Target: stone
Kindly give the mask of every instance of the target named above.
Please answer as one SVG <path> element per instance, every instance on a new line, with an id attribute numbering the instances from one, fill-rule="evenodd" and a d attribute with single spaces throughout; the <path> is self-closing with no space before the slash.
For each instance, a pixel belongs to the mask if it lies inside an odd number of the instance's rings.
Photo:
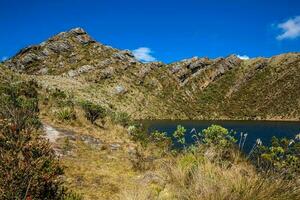
<path id="1" fill-rule="evenodd" d="M 129 50 L 124 50 L 120 51 L 120 53 L 126 56 L 134 58 L 134 57 L 133 53 Z"/>
<path id="2" fill-rule="evenodd" d="M 67 72 L 67 74 L 69 77 L 73 77 L 77 76 L 77 72 L 75 70 L 71 70 Z"/>
<path id="3" fill-rule="evenodd" d="M 42 68 L 36 73 L 39 75 L 46 75 L 48 73 L 49 69 L 46 67 Z"/>
<path id="4" fill-rule="evenodd" d="M 174 74 L 178 72 L 178 70 L 179 72 L 182 67 L 179 65 L 175 65 L 173 66 L 172 66 L 170 70 L 172 74 Z"/>
<path id="5" fill-rule="evenodd" d="M 232 65 L 237 65 L 241 63 L 243 61 L 235 55 L 231 55 L 226 58 L 224 59 Z"/>
<path id="6" fill-rule="evenodd" d="M 23 58 L 22 56 L 20 63 L 21 62 L 22 65 L 26 65 L 33 62 L 34 61 L 39 60 L 39 58 L 36 54 L 30 53 L 26 54 Z"/>
<path id="7" fill-rule="evenodd" d="M 138 77 L 142 79 L 146 77 L 146 75 L 150 73 L 152 69 L 151 68 L 150 66 L 145 66 L 141 68 L 138 74 Z"/>
<path id="8" fill-rule="evenodd" d="M 67 73 L 68 76 L 71 77 L 75 77 L 79 75 L 90 71 L 94 69 L 94 67 L 90 65 L 85 65 L 83 66 L 82 66 L 75 70 L 69 70 Z"/>
<path id="9" fill-rule="evenodd" d="M 105 69 L 101 71 L 99 79 L 104 79 L 111 78 L 113 76 L 114 72 L 114 68 L 112 67 L 107 67 L 109 68 L 105 68 Z"/>
<path id="10" fill-rule="evenodd" d="M 127 61 L 131 60 L 132 61 L 137 61 L 131 58 L 134 58 L 134 56 L 132 52 L 128 50 L 123 50 L 121 51 L 120 51 L 116 53 L 115 52 L 112 56 L 117 59 L 121 60 L 125 60 Z"/>
<path id="11" fill-rule="evenodd" d="M 52 54 L 52 52 L 50 49 L 46 48 L 44 48 L 41 53 L 43 54 L 41 55 L 48 56 Z"/>
<path id="12" fill-rule="evenodd" d="M 205 67 L 211 64 L 211 63 L 208 58 L 202 58 L 204 59 L 199 59 L 189 63 L 187 66 L 187 68 L 191 69 L 193 71 L 197 71 L 197 69 L 200 69 Z"/>
<path id="13" fill-rule="evenodd" d="M 86 34 L 86 30 L 85 32 L 84 29 L 80 27 L 77 27 L 72 29 L 68 32 L 75 35 L 81 35 Z"/>
<path id="14" fill-rule="evenodd" d="M 87 44 L 93 42 L 94 42 L 89 35 L 78 35 L 77 37 L 76 35 L 76 39 L 79 43 L 83 44 Z"/>
<path id="15" fill-rule="evenodd" d="M 72 49 L 72 46 L 69 44 L 65 42 L 57 41 L 53 41 L 55 42 L 52 42 L 47 45 L 49 49 L 55 52 L 56 53 L 64 52 L 69 51 Z"/>
<path id="16" fill-rule="evenodd" d="M 81 141 L 82 141 L 86 144 L 92 147 L 96 148 L 101 146 L 102 145 L 102 141 L 94 137 L 87 135 L 83 135 L 80 137 Z"/>
<path id="17" fill-rule="evenodd" d="M 110 149 L 112 150 L 116 150 L 120 149 L 121 145 L 116 143 L 112 143 L 114 144 L 110 144 Z"/>
<path id="18" fill-rule="evenodd" d="M 120 85 L 117 85 L 115 88 L 115 94 L 123 94 L 127 92 L 127 90 L 124 86 Z"/>

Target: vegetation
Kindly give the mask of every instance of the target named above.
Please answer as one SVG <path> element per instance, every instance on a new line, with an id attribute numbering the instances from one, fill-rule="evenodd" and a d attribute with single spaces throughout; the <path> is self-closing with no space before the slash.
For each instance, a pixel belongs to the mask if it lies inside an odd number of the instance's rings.
<path id="1" fill-rule="evenodd" d="M 94 41 L 80 28 L 55 36 L 42 45 L 38 45 L 28 48 L 4 63 L 23 72 L 18 78 L 13 71 L 0 65 L 0 199 L 64 199 L 73 200 L 82 199 L 80 195 L 68 192 L 67 187 L 81 194 L 86 199 L 114 199 L 205 200 L 237 199 L 246 200 L 300 200 L 299 172 L 300 164 L 299 136 L 292 140 L 273 138 L 271 146 L 263 146 L 259 139 L 248 156 L 241 153 L 244 141 L 237 145 L 234 133 L 218 125 L 213 125 L 194 135 L 195 145 L 186 144 L 186 129 L 179 125 L 172 135 L 158 131 L 148 134 L 144 127 L 133 122 L 142 119 L 300 119 L 299 106 L 300 91 L 299 72 L 299 53 L 291 53 L 268 58 L 260 58 L 241 61 L 232 56 L 222 59 L 190 59 L 166 65 L 161 63 L 138 63 L 128 53 L 102 45 Z M 41 120 L 52 128 L 58 136 L 51 144 L 42 137 Z M 171 71 L 175 65 L 179 69 L 179 73 Z M 22 61 L 37 57 L 26 64 Z M 123 88 L 125 92 L 118 92 L 115 88 Z M 47 50 L 51 55 L 41 57 Z M 61 155 L 64 159 L 58 160 L 56 153 Z M 87 39 L 86 44 L 82 45 L 81 39 Z M 60 47 L 69 48 L 60 52 Z M 59 47 L 57 51 L 52 51 L 53 47 Z M 38 82 L 30 81 L 32 77 Z"/>
<path id="2" fill-rule="evenodd" d="M 55 153 L 48 142 L 41 137 L 39 128 L 41 124 L 38 117 L 38 101 L 35 81 L 19 81 L 15 81 L 1 82 L 0 87 L 0 159 L 0 199 L 56 199 L 60 200 L 72 194 L 67 192 L 63 185 L 63 181 L 61 177 L 63 174 L 63 169 L 59 163 L 59 161 L 56 157 Z M 70 198 L 72 199 L 80 199 L 79 198 Z"/>
<path id="3" fill-rule="evenodd" d="M 289 179 L 296 177 L 300 175 L 300 142 L 299 138 L 291 139 L 284 138 L 278 139 L 280 138 L 273 137 L 271 142 L 271 146 L 258 145 L 257 149 L 256 147 L 250 157 L 257 168 L 261 171 L 265 173 L 269 173 L 278 174 Z"/>
<path id="4" fill-rule="evenodd" d="M 221 199 L 246 200 L 255 199 L 259 200 L 270 199 L 293 199 L 295 200 L 299 198 L 299 190 L 293 181 L 285 181 L 282 179 L 276 179 L 273 177 L 265 177 L 258 174 L 252 169 L 250 165 L 243 161 L 243 158 L 237 157 L 236 161 L 226 164 L 226 162 L 216 165 L 211 157 L 196 153 L 186 153 L 173 159 L 167 164 L 164 172 L 170 181 L 170 199 L 177 199 L 200 200 L 210 199 L 214 200 Z M 213 151 L 209 151 L 205 154 L 213 154 Z"/>
<path id="5" fill-rule="evenodd" d="M 55 112 L 56 117 L 60 120 L 62 121 L 66 120 L 64 121 L 69 121 L 77 119 L 76 118 L 76 114 L 74 109 L 67 107 L 63 108 L 62 108 L 56 111 Z"/>
<path id="6" fill-rule="evenodd" d="M 261 162 L 259 164 L 253 159 L 247 159 L 236 147 L 236 141 L 233 136 L 235 134 L 222 127 L 217 125 L 212 125 L 197 135 L 197 143 L 191 148 L 186 149 L 179 154 L 173 154 L 165 160 L 163 165 L 160 166 L 159 174 L 163 176 L 165 180 L 168 180 L 168 187 L 159 185 L 156 187 L 163 187 L 163 189 L 157 189 L 161 192 L 156 193 L 151 190 L 144 190 L 138 194 L 141 190 L 126 191 L 123 198 L 137 196 L 141 199 L 181 199 L 194 200 L 209 199 L 213 200 L 222 199 L 250 200 L 255 199 L 259 200 L 270 199 L 279 200 L 284 199 L 295 200 L 300 197 L 300 188 L 298 176 L 292 176 L 276 171 L 261 171 L 266 165 Z M 273 150 L 277 147 L 283 144 L 292 146 L 287 157 L 292 158 L 293 164 L 285 167 L 289 169 L 295 172 L 299 165 L 299 151 L 294 147 L 298 147 L 299 143 L 293 142 L 285 142 L 286 139 L 280 140 L 274 138 L 272 144 L 268 149 Z M 260 145 L 255 155 L 261 158 L 268 157 L 261 150 L 268 148 Z M 182 135 L 184 129 L 179 125 L 175 135 Z M 279 159 L 272 158 L 275 162 L 272 164 L 277 167 Z M 232 156 L 223 156 L 227 154 Z M 252 162 L 257 165 L 251 165 Z M 269 153 L 274 156 L 273 152 Z"/>
<path id="7" fill-rule="evenodd" d="M 128 126 L 131 122 L 130 115 L 129 117 L 128 113 L 122 112 L 114 112 L 111 117 L 114 122 L 123 126 Z"/>
<path id="8" fill-rule="evenodd" d="M 179 125 L 178 124 L 177 129 L 173 134 L 173 136 L 179 144 L 184 145 L 185 143 L 185 138 L 186 130 L 183 126 Z"/>
<path id="9" fill-rule="evenodd" d="M 82 108 L 85 112 L 85 115 L 88 120 L 93 124 L 94 124 L 97 119 L 100 118 L 104 118 L 106 114 L 105 109 L 101 106 L 93 103 L 89 101 L 82 101 L 80 104 Z"/>

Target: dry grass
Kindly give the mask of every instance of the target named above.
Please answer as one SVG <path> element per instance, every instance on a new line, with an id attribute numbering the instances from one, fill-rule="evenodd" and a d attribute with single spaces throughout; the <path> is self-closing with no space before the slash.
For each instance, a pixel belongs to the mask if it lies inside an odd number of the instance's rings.
<path id="1" fill-rule="evenodd" d="M 90 200 L 94 199 L 147 200 L 249 200 L 295 200 L 300 198 L 299 186 L 295 182 L 272 178 L 264 178 L 257 173 L 251 164 L 244 160 L 242 156 L 237 153 L 232 153 L 233 161 L 221 162 L 216 163 L 216 156 L 212 150 L 200 153 L 184 153 L 174 156 L 166 154 L 161 154 L 159 150 L 150 145 L 148 148 L 142 148 L 131 141 L 124 127 L 106 121 L 104 129 L 93 125 L 87 121 L 79 114 L 75 122 L 69 124 L 55 122 L 56 126 L 72 131 L 79 135 L 89 135 L 100 139 L 103 143 L 101 148 L 94 148 L 87 144 L 81 141 L 76 141 L 72 143 L 72 153 L 67 155 L 63 156 L 62 161 L 66 169 L 66 180 L 69 187 L 78 193 L 83 195 L 84 199 Z M 139 149 L 140 153 L 147 157 L 151 156 L 155 157 L 153 162 L 146 163 L 149 166 L 140 170 L 135 169 L 132 159 L 136 162 L 145 162 L 145 158 L 140 160 L 135 155 L 133 158 L 129 151 L 131 149 Z M 122 145 L 119 150 L 112 150 L 109 145 L 115 143 Z M 145 163 L 140 163 L 144 166 Z"/>
<path id="2" fill-rule="evenodd" d="M 300 195 L 299 186 L 295 182 L 272 178 L 265 178 L 259 175 L 254 169 L 251 164 L 244 160 L 242 156 L 235 152 L 231 153 L 231 161 L 224 161 L 217 159 L 214 151 L 210 149 L 203 153 L 181 153 L 175 156 L 167 154 L 163 154 L 160 148 L 151 145 L 146 148 L 142 148 L 139 144 L 132 141 L 127 131 L 124 127 L 117 125 L 106 119 L 103 127 L 94 125 L 84 118 L 84 114 L 80 109 L 75 107 L 76 119 L 68 122 L 64 121 L 58 121 L 55 116 L 51 116 L 50 108 L 42 107 L 42 120 L 47 123 L 68 131 L 80 136 L 89 135 L 102 141 L 100 148 L 96 148 L 79 140 L 71 141 L 71 153 L 62 157 L 62 162 L 66 168 L 66 180 L 69 187 L 78 193 L 83 195 L 84 199 L 91 200 L 95 199 L 146 200 L 253 200 L 293 200 L 300 199 Z M 113 150 L 110 144 L 119 144 L 120 148 Z M 64 144 L 60 140 L 57 145 L 62 147 Z M 142 166 L 138 170 L 136 166 Z M 135 153 L 130 153 L 133 149 Z M 221 161 L 217 163 L 216 160 Z"/>
<path id="3" fill-rule="evenodd" d="M 78 127 L 72 125 L 60 123 L 55 123 L 55 126 L 71 132 L 78 136 L 83 136 L 88 135 L 98 139 L 101 141 L 101 145 L 97 148 L 85 143 L 79 139 L 75 141 L 70 141 L 71 149 L 71 153 L 64 155 L 61 160 L 63 165 L 65 166 L 65 174 L 68 187 L 80 194 L 82 194 L 85 199 L 118 199 L 117 196 L 121 189 L 131 184 L 133 178 L 139 175 L 132 169 L 132 165 L 129 158 L 128 149 L 130 148 L 134 148 L 134 145 L 124 138 L 124 129 L 117 125 L 107 124 L 105 130 L 91 125 Z M 114 150 L 110 149 L 112 144 L 120 144 L 120 149 Z M 56 146 L 63 148 L 64 144 L 64 140 L 57 141 Z"/>
<path id="4" fill-rule="evenodd" d="M 265 178 L 258 174 L 249 163 L 241 160 L 236 161 L 230 165 L 217 164 L 206 158 L 193 162 L 190 166 L 182 165 L 182 161 L 189 155 L 182 155 L 177 158 L 173 158 L 170 162 L 166 164 L 165 173 L 169 179 L 170 189 L 169 193 L 171 193 L 173 199 L 188 200 L 245 200 L 291 200 L 300 198 L 300 188 L 292 181 L 285 181 L 281 179 Z"/>

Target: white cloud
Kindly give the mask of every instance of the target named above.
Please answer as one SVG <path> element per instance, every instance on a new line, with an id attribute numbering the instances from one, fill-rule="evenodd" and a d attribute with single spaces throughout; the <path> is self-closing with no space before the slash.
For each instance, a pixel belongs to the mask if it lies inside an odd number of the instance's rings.
<path id="1" fill-rule="evenodd" d="M 8 59 L 8 57 L 7 56 L 3 56 L 1 59 L 1 61 L 4 61 Z"/>
<path id="2" fill-rule="evenodd" d="M 281 29 L 283 33 L 277 36 L 276 39 L 279 40 L 288 39 L 292 39 L 296 38 L 300 36 L 300 16 L 297 16 L 295 17 L 277 25 L 277 27 Z"/>
<path id="3" fill-rule="evenodd" d="M 237 57 L 243 60 L 247 60 L 251 58 L 250 57 L 246 55 L 237 55 Z"/>
<path id="4" fill-rule="evenodd" d="M 141 47 L 132 51 L 135 58 L 140 61 L 143 62 L 151 62 L 156 60 L 157 59 L 150 54 L 153 53 L 150 48 L 146 47 Z"/>

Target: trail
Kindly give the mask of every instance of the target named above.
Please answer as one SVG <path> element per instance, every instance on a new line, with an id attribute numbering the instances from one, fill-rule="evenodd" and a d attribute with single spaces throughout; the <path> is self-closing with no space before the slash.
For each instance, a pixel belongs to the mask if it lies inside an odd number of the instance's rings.
<path id="1" fill-rule="evenodd" d="M 55 143 L 57 139 L 59 139 L 61 137 L 61 133 L 55 128 L 49 125 L 45 124 L 43 124 L 43 128 L 46 134 L 45 137 L 46 138 L 52 143 Z"/>

